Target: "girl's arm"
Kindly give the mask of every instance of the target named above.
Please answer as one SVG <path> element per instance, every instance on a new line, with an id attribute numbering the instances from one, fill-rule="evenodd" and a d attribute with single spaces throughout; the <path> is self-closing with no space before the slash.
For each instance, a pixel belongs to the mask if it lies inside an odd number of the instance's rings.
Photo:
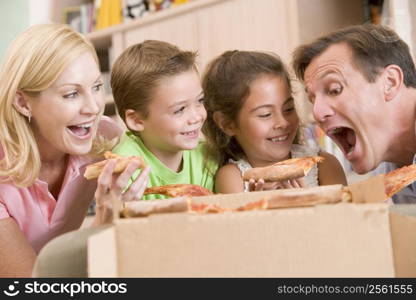
<path id="1" fill-rule="evenodd" d="M 217 193 L 237 193 L 244 192 L 244 183 L 240 172 L 236 165 L 232 164 L 227 164 L 219 169 L 216 174 L 215 179 L 215 189 Z"/>
<path id="2" fill-rule="evenodd" d="M 21 231 L 14 219 L 10 218 L 1 219 L 0 222 L 0 277 L 31 277 L 32 271 L 36 257 L 36 253 L 35 252 L 24 235 Z"/>
<path id="3" fill-rule="evenodd" d="M 345 174 L 341 165 L 335 156 L 326 152 L 321 150 L 319 155 L 325 158 L 325 159 L 322 163 L 318 164 L 318 175 L 319 185 L 323 185 L 340 184 L 347 185 L 347 180 Z"/>

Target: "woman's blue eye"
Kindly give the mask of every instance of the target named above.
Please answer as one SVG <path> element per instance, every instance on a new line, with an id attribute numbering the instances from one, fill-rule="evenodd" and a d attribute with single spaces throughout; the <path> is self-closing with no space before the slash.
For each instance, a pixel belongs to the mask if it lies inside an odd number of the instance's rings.
<path id="1" fill-rule="evenodd" d="M 63 98 L 67 99 L 72 98 L 76 98 L 78 96 L 78 92 L 74 92 L 67 94 L 63 95 Z"/>

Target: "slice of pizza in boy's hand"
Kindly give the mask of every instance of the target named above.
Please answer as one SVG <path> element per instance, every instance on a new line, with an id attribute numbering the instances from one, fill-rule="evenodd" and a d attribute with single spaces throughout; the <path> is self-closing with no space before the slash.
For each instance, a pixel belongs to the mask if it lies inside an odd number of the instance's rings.
<path id="1" fill-rule="evenodd" d="M 135 161 L 139 163 L 139 169 L 143 169 L 147 166 L 143 158 L 139 156 L 132 156 L 126 157 L 118 155 L 109 151 L 104 153 L 105 159 L 96 163 L 88 165 L 84 173 L 84 177 L 88 180 L 98 178 L 106 164 L 108 160 L 112 159 L 116 159 L 116 164 L 113 173 L 120 173 L 124 171 L 127 166 L 130 162 Z"/>
<path id="2" fill-rule="evenodd" d="M 262 179 L 266 182 L 284 181 L 298 178 L 306 176 L 308 173 L 316 163 L 322 162 L 324 158 L 320 156 L 315 156 L 309 157 L 294 158 L 279 162 L 268 167 L 254 168 L 248 170 L 243 173 L 243 180 L 248 181 L 251 179 L 258 180 Z"/>
<path id="3" fill-rule="evenodd" d="M 169 197 L 192 196 L 203 196 L 212 195 L 213 193 L 209 190 L 201 186 L 192 184 L 169 184 L 169 185 L 150 187 L 145 189 L 144 195 L 153 194 L 159 194 L 164 195 Z"/>
<path id="4" fill-rule="evenodd" d="M 385 193 L 389 198 L 402 189 L 416 180 L 416 165 L 412 164 L 414 165 L 405 166 L 401 168 L 392 171 L 384 175 Z"/>

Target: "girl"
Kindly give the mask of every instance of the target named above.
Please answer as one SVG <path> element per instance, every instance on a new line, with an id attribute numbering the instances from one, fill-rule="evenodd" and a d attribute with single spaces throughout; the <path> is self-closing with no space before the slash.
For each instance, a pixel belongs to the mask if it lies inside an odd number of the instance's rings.
<path id="1" fill-rule="evenodd" d="M 227 51 L 210 63 L 203 79 L 203 84 L 205 103 L 208 115 L 203 131 L 207 139 L 210 154 L 217 159 L 221 167 L 217 172 L 215 181 L 216 191 L 222 193 L 232 193 L 245 191 L 322 185 L 339 183 L 346 184 L 346 179 L 341 166 L 334 156 L 322 151 L 298 144 L 298 136 L 299 120 L 295 110 L 295 104 L 292 96 L 289 76 L 283 64 L 277 56 L 270 54 L 258 52 L 236 51 Z M 267 166 L 290 158 L 320 155 L 324 157 L 325 161 L 319 165 L 319 169 L 315 166 L 304 179 L 275 183 L 266 183 L 262 180 L 243 183 L 242 172 L 250 168 Z"/>
<path id="2" fill-rule="evenodd" d="M 50 24 L 33 26 L 20 35 L 10 47 L 0 73 L 0 170 L 0 276 L 13 277 L 30 276 L 38 252 L 51 239 L 69 231 L 78 229 L 86 215 L 88 206 L 95 196 L 97 207 L 94 226 L 110 222 L 112 213 L 111 204 L 114 197 L 123 200 L 139 199 L 145 189 L 148 170 L 126 192 L 122 193 L 130 177 L 138 166 L 132 162 L 121 175 L 113 175 L 114 161 L 108 163 L 97 181 L 87 181 L 83 176 L 85 166 L 93 161 L 89 154 L 98 139 L 97 132 L 107 140 L 118 136 L 121 130 L 107 118 L 102 118 L 104 103 L 102 91 L 102 81 L 95 49 L 83 36 L 65 25 Z"/>
<path id="3" fill-rule="evenodd" d="M 203 146 L 200 142 L 201 128 L 206 118 L 206 113 L 203 103 L 203 94 L 199 76 L 195 62 L 195 53 L 181 50 L 169 43 L 149 40 L 132 46 L 124 51 L 114 64 L 111 76 L 111 83 L 114 99 L 120 115 L 129 130 L 124 134 L 119 145 L 115 147 L 114 152 L 124 156 L 141 155 L 152 168 L 150 176 L 150 186 L 156 186 L 179 183 L 187 183 L 196 184 L 212 190 L 214 185 L 214 175 L 217 168 L 215 164 L 205 159 Z M 159 195 L 151 195 L 144 198 L 163 198 Z"/>

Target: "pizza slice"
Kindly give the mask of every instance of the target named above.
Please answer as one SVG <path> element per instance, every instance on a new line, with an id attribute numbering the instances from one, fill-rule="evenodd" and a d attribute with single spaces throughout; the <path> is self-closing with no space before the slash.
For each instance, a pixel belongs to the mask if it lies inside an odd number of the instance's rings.
<path id="1" fill-rule="evenodd" d="M 127 166 L 131 161 L 135 161 L 139 162 L 139 168 L 144 169 L 146 164 L 143 158 L 139 156 L 132 156 L 126 157 L 118 155 L 107 150 L 104 154 L 105 159 L 96 163 L 88 165 L 84 173 L 84 177 L 88 180 L 98 178 L 106 164 L 109 159 L 116 159 L 117 161 L 113 173 L 120 173 L 124 171 Z"/>
<path id="2" fill-rule="evenodd" d="M 416 165 L 414 164 L 412 165 L 406 166 L 392 171 L 384 175 L 385 193 L 389 198 L 402 189 L 416 180 Z"/>
<path id="3" fill-rule="evenodd" d="M 224 213 L 222 212 L 230 211 L 229 210 L 220 206 L 216 204 L 196 203 L 194 203 L 190 202 L 189 205 L 188 212 L 197 213 L 197 214 L 216 213 Z"/>
<path id="4" fill-rule="evenodd" d="M 310 188 L 304 188 L 293 190 L 283 190 L 278 193 L 266 196 L 259 200 L 250 202 L 234 210 L 235 211 L 241 211 L 260 210 L 282 208 L 304 207 L 313 206 L 320 204 L 332 204 L 342 202 L 351 202 L 352 200 L 350 191 L 345 187 L 341 185 L 328 185 L 326 186 L 322 186 Z"/>
<path id="5" fill-rule="evenodd" d="M 169 185 L 150 187 L 145 190 L 144 195 L 153 194 L 159 194 L 171 197 L 190 196 L 203 196 L 212 195 L 213 193 L 209 190 L 201 186 L 192 184 L 169 184 Z"/>
<path id="6" fill-rule="evenodd" d="M 270 182 L 283 181 L 291 179 L 294 179 L 306 176 L 308 173 L 316 163 L 322 162 L 324 158 L 320 156 L 314 156 L 312 157 L 308 157 L 294 158 L 279 162 L 270 166 L 258 168 L 254 168 L 250 169 L 243 173 L 243 180 L 248 181 L 251 179 L 258 180 L 262 179 L 266 182 Z"/>
<path id="7" fill-rule="evenodd" d="M 201 214 L 214 213 L 220 213 L 228 210 L 215 204 L 195 203 L 194 204 L 191 197 L 186 196 L 184 197 L 177 197 L 173 198 L 156 200 L 136 201 L 126 202 L 125 206 L 121 212 L 121 217 L 129 218 L 130 217 L 144 217 L 153 214 L 164 213 L 185 212 Z"/>
<path id="8" fill-rule="evenodd" d="M 130 217 L 143 217 L 147 216 L 151 214 L 162 213 L 185 212 L 189 209 L 191 201 L 190 197 L 179 197 L 177 198 L 173 198 L 157 200 L 147 200 L 131 201 L 124 203 L 124 207 L 120 213 L 121 217 L 129 218 Z"/>

